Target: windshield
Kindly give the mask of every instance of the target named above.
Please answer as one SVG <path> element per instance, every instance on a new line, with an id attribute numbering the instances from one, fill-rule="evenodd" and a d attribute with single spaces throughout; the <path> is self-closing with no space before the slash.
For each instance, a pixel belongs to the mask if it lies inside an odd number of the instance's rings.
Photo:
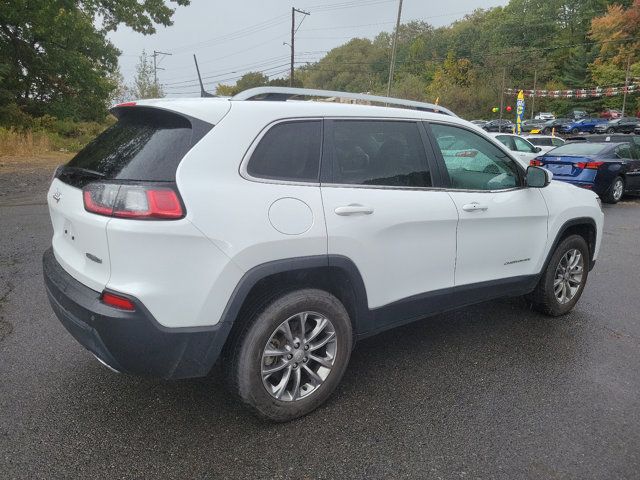
<path id="1" fill-rule="evenodd" d="M 573 156 L 596 155 L 607 149 L 610 145 L 596 143 L 578 142 L 570 143 L 555 148 L 552 152 L 552 156 Z"/>

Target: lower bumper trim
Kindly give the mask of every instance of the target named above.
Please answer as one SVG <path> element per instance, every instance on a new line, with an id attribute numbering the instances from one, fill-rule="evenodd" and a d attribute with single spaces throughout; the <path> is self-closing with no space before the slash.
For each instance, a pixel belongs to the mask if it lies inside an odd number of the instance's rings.
<path id="1" fill-rule="evenodd" d="M 43 267 L 46 289 L 52 308 L 63 325 L 72 336 L 101 362 L 111 369 L 119 372 L 154 376 L 169 379 L 189 378 L 206 376 L 222 351 L 231 327 L 231 323 L 221 323 L 215 326 L 201 329 L 172 329 L 160 325 L 140 301 L 131 297 L 137 308 L 132 312 L 117 309 L 100 303 L 100 294 L 77 281 L 62 268 L 50 248 L 43 256 Z"/>

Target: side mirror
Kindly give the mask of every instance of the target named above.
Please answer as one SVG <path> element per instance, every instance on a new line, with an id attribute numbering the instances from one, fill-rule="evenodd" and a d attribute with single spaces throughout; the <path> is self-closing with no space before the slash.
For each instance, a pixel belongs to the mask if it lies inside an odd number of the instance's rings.
<path id="1" fill-rule="evenodd" d="M 542 148 L 537 146 L 535 147 L 534 147 L 536 152 L 538 153 L 542 151 Z"/>
<path id="2" fill-rule="evenodd" d="M 526 181 L 527 187 L 534 188 L 543 188 L 549 185 L 552 178 L 552 174 L 547 170 L 539 167 L 533 166 L 528 166 L 526 173 Z"/>

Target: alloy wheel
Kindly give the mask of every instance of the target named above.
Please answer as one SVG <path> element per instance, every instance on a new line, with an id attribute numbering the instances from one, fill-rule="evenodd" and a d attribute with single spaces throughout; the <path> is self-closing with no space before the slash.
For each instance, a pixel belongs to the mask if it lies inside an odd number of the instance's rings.
<path id="1" fill-rule="evenodd" d="M 315 312 L 306 311 L 295 314 L 280 324 L 271 335 L 264 348 L 261 359 L 261 373 L 263 385 L 271 396 L 280 401 L 295 401 L 306 397 L 315 391 L 324 383 L 334 366 L 337 348 L 336 331 L 331 321 L 323 315 Z"/>
<path id="2" fill-rule="evenodd" d="M 565 304 L 569 302 L 574 298 L 581 286 L 583 280 L 584 264 L 584 258 L 581 252 L 576 249 L 570 249 L 562 257 L 556 269 L 553 286 L 556 299 L 561 304 Z"/>
<path id="3" fill-rule="evenodd" d="M 621 178 L 617 178 L 614 183 L 613 188 L 613 200 L 618 201 L 622 198 L 624 190 L 624 183 L 622 179 Z"/>

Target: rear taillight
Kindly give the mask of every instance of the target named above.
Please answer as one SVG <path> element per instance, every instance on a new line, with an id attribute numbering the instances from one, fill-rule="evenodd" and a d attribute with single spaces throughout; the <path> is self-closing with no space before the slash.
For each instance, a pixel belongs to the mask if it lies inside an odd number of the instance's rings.
<path id="1" fill-rule="evenodd" d="M 91 183 L 83 188 L 84 207 L 88 211 L 96 214 L 120 218 L 145 219 L 178 219 L 184 217 L 184 210 L 179 196 L 176 190 L 172 187 L 153 185 L 138 185 L 103 183 Z"/>
<path id="2" fill-rule="evenodd" d="M 581 169 L 598 169 L 602 164 L 603 166 L 604 162 L 579 162 L 574 164 L 574 167 Z"/>
<path id="3" fill-rule="evenodd" d="M 533 159 L 530 162 L 530 166 L 542 166 L 545 164 L 542 158 L 540 157 Z"/>
<path id="4" fill-rule="evenodd" d="M 129 299 L 123 296 L 108 292 L 103 292 L 101 296 L 101 302 L 109 306 L 123 310 L 130 311 L 135 311 L 135 304 Z"/>

